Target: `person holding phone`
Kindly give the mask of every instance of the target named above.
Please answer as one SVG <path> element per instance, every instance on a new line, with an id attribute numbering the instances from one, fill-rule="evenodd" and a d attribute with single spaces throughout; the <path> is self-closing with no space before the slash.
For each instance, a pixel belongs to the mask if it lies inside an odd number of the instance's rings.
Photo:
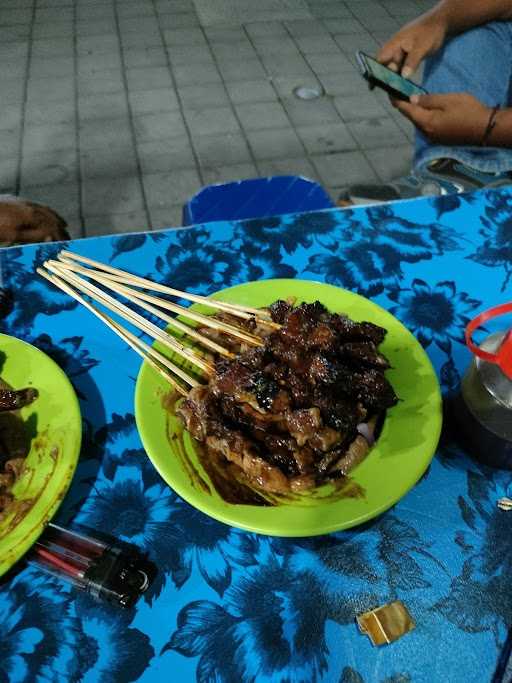
<path id="1" fill-rule="evenodd" d="M 408 79 L 424 60 L 423 86 L 428 94 L 413 95 L 407 100 L 391 99 L 392 104 L 417 127 L 412 175 L 384 185 L 353 185 L 339 198 L 356 203 L 367 203 L 426 195 L 460 192 L 481 187 L 512 184 L 512 0 L 442 0 L 434 8 L 403 27 L 383 45 L 376 58 L 381 63 Z"/>

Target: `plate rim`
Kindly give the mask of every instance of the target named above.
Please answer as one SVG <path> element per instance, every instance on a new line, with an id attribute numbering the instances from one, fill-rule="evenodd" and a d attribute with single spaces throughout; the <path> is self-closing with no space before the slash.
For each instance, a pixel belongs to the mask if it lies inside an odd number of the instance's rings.
<path id="1" fill-rule="evenodd" d="M 134 395 L 134 411 L 137 429 L 147 456 L 167 486 L 190 505 L 204 514 L 232 527 L 269 536 L 294 538 L 319 536 L 356 527 L 379 516 L 395 505 L 420 481 L 436 454 L 443 423 L 442 396 L 437 374 L 428 355 L 417 339 L 407 327 L 388 310 L 378 304 L 371 299 L 351 290 L 316 280 L 305 280 L 298 278 L 269 278 L 266 279 L 244 282 L 217 290 L 208 296 L 212 298 L 242 287 L 257 285 L 263 282 L 270 286 L 274 283 L 286 283 L 316 285 L 338 292 L 346 293 L 382 311 L 386 316 L 390 316 L 414 341 L 417 350 L 421 353 L 423 362 L 435 380 L 435 396 L 430 400 L 435 401 L 434 407 L 435 429 L 431 436 L 433 445 L 432 453 L 415 474 L 416 478 L 401 493 L 366 513 L 361 514 L 346 523 L 334 521 L 330 524 L 322 523 L 322 529 L 314 532 L 302 533 L 293 530 L 287 531 L 282 529 L 277 532 L 262 529 L 260 524 L 243 523 L 236 521 L 228 513 L 224 514 L 222 509 L 212 510 L 200 507 L 187 495 L 188 490 L 169 483 L 159 465 L 149 454 L 143 434 L 144 430 L 140 423 L 140 416 L 138 405 L 140 400 L 141 386 L 145 373 L 151 369 L 146 362 L 142 362 L 138 372 Z M 233 505 L 231 509 L 254 507 L 245 505 Z M 279 508 L 267 508 L 272 511 Z"/>
<path id="2" fill-rule="evenodd" d="M 70 389 L 70 398 L 69 409 L 74 413 L 73 417 L 76 421 L 77 435 L 75 452 L 65 465 L 66 472 L 63 476 L 65 485 L 54 497 L 38 520 L 31 523 L 31 527 L 23 536 L 17 544 L 6 551 L 5 558 L 0 558 L 0 577 L 5 574 L 27 553 L 43 532 L 58 511 L 71 485 L 80 455 L 83 436 L 83 426 L 80 405 L 76 392 L 69 378 L 63 369 L 46 353 L 33 344 L 17 337 L 0 332 L 0 348 L 3 339 L 7 339 L 30 349 L 30 352 L 42 355 L 53 369 L 64 381 Z M 30 518 L 30 509 L 23 521 Z"/>

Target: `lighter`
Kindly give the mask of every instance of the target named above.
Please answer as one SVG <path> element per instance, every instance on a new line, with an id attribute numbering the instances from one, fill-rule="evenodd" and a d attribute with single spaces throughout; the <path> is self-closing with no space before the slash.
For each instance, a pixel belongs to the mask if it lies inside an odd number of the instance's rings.
<path id="1" fill-rule="evenodd" d="M 30 564 L 71 583 L 76 587 L 87 592 L 98 600 L 104 600 L 128 609 L 133 606 L 142 593 L 146 591 L 156 575 L 156 567 L 134 546 L 120 541 L 108 542 L 87 536 L 81 533 L 50 524 L 45 532 L 33 548 L 27 559 Z"/>

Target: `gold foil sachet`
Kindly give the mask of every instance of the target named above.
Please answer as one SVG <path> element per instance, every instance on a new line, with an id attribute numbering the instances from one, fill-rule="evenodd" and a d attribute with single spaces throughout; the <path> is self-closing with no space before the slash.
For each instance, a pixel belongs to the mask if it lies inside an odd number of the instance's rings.
<path id="1" fill-rule="evenodd" d="M 398 639 L 415 628 L 415 623 L 407 609 L 401 601 L 398 600 L 359 615 L 356 618 L 360 631 L 368 636 L 374 645 L 379 645 L 388 644 Z"/>

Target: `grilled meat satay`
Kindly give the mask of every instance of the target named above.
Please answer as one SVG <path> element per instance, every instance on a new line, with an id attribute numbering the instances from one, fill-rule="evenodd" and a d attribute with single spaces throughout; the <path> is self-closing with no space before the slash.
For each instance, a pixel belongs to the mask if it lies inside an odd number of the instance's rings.
<path id="1" fill-rule="evenodd" d="M 23 472 L 25 460 L 30 447 L 30 439 L 25 430 L 23 421 L 16 411 L 32 403 L 38 396 L 37 389 L 27 388 L 19 390 L 12 390 L 9 385 L 0 379 L 0 516 L 8 509 L 14 498 L 10 489 Z"/>
<path id="2" fill-rule="evenodd" d="M 236 358 L 216 360 L 216 372 L 207 385 L 194 388 L 177 410 L 193 438 L 203 442 L 219 466 L 224 462 L 227 468 L 238 468 L 246 478 L 260 489 L 273 493 L 299 492 L 344 475 L 367 455 L 372 439 L 358 432 L 358 427 L 395 404 L 398 399 L 383 373 L 390 365 L 377 349 L 387 331 L 371 322 L 355 322 L 345 316 L 330 313 L 320 302 L 295 307 L 279 300 L 269 308 L 271 316 L 282 328 L 265 335 L 263 347 L 235 350 Z"/>
<path id="3" fill-rule="evenodd" d="M 11 411 L 20 409 L 32 403 L 38 396 L 37 390 L 32 388 L 26 388 L 20 390 L 0 389 L 0 412 Z"/>

